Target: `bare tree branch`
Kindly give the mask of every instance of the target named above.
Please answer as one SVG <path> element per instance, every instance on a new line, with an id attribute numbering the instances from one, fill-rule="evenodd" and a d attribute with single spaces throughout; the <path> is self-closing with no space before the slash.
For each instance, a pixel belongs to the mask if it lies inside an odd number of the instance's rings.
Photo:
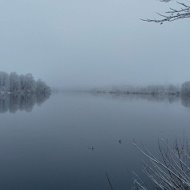
<path id="1" fill-rule="evenodd" d="M 174 147 L 170 146 L 167 141 L 163 140 L 159 140 L 158 144 L 159 146 L 160 156 L 156 157 L 149 153 L 144 148 L 144 147 L 137 145 L 135 141 L 133 144 L 147 159 L 147 160 L 144 167 L 144 172 L 155 185 L 155 189 L 166 190 L 190 190 L 190 160 L 188 146 L 185 146 L 185 141 L 180 142 L 180 143 L 176 140 Z M 137 177 L 134 181 L 134 183 L 136 190 L 144 190 L 148 189 L 145 186 L 143 182 L 139 181 Z"/>
<path id="2" fill-rule="evenodd" d="M 163 18 L 157 19 L 140 19 L 147 22 L 152 22 L 162 24 L 165 22 L 170 22 L 181 19 L 190 18 L 190 5 L 184 4 L 186 3 L 177 2 L 178 5 L 180 5 L 180 8 L 176 9 L 170 7 L 169 10 L 170 11 L 165 12 L 165 14 L 156 13 L 161 17 Z M 166 0 L 162 0 L 162 2 L 166 2 Z"/>

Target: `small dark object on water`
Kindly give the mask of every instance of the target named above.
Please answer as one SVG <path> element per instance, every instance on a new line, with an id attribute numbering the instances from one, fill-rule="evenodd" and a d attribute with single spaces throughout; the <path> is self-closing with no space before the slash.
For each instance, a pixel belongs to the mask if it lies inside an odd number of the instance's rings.
<path id="1" fill-rule="evenodd" d="M 118 144 L 122 144 L 122 140 L 120 138 L 118 142 L 120 143 Z"/>
<path id="2" fill-rule="evenodd" d="M 89 149 L 93 151 L 95 148 L 96 147 L 92 146 L 87 149 Z"/>

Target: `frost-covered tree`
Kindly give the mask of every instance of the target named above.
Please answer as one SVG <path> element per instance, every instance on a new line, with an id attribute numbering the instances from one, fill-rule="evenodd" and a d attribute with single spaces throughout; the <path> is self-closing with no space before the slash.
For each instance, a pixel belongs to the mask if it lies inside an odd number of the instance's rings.
<path id="1" fill-rule="evenodd" d="M 28 73 L 30 74 L 26 74 L 24 77 L 24 90 L 30 92 L 34 92 L 36 88 L 36 85 L 33 77 L 32 74 Z"/>
<path id="2" fill-rule="evenodd" d="M 40 80 L 36 81 L 34 79 L 32 75 L 33 74 L 19 75 L 17 73 L 13 72 L 9 74 L 8 74 L 4 72 L 0 72 L 0 94 L 10 93 L 13 94 L 17 94 L 36 93 L 40 94 L 41 93 L 45 94 L 50 93 L 51 90 L 50 89 L 46 84 L 46 83 Z"/>
<path id="3" fill-rule="evenodd" d="M 3 93 L 4 92 L 9 90 L 9 83 L 10 85 L 9 80 L 9 75 L 8 74 L 4 72 L 0 72 L 0 89 Z"/>
<path id="4" fill-rule="evenodd" d="M 181 19 L 190 18 L 190 4 L 187 4 L 183 2 L 177 2 L 178 8 L 169 7 L 169 10 L 163 14 L 158 13 L 158 15 L 162 18 L 154 19 L 142 19 L 143 21 L 159 23 L 159 24 L 163 24 L 165 22 L 170 22 L 175 21 Z M 168 2 L 171 0 L 161 0 L 161 2 Z"/>
<path id="5" fill-rule="evenodd" d="M 36 92 L 42 94 L 42 93 L 45 94 L 50 92 L 50 88 L 42 81 L 41 80 L 37 80 L 36 83 Z"/>
<path id="6" fill-rule="evenodd" d="M 190 81 L 186 81 L 188 82 L 184 82 L 181 87 L 181 94 L 184 96 L 190 96 Z"/>
<path id="7" fill-rule="evenodd" d="M 15 93 L 20 91 L 20 79 L 18 75 L 14 72 L 10 73 L 9 80 L 10 78 L 10 92 Z"/>

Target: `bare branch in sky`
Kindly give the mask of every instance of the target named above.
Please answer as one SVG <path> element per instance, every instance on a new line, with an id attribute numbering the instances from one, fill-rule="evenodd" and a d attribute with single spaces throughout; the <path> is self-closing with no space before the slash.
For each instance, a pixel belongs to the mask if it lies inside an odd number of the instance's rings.
<path id="1" fill-rule="evenodd" d="M 180 7 L 176 9 L 170 7 L 168 11 L 163 14 L 157 13 L 161 18 L 159 19 L 141 19 L 144 21 L 149 22 L 153 22 L 157 23 L 162 24 L 165 22 L 170 22 L 181 19 L 190 18 L 190 5 L 184 4 L 186 3 L 177 2 Z M 165 2 L 168 0 L 161 0 Z"/>

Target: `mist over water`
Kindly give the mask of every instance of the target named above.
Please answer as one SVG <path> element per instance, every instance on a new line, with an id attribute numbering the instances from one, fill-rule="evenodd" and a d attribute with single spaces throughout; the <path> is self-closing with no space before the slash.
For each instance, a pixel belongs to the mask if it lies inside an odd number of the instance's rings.
<path id="1" fill-rule="evenodd" d="M 141 172 L 143 166 L 141 161 L 145 158 L 136 150 L 132 144 L 133 139 L 144 144 L 153 152 L 157 149 L 157 138 L 165 138 L 171 141 L 182 137 L 190 132 L 189 125 L 189 101 L 178 98 L 174 99 L 166 98 L 136 96 L 121 96 L 101 95 L 86 93 L 72 93 L 67 92 L 54 94 L 47 100 L 43 98 L 31 97 L 9 97 L 9 104 L 1 102 L 0 110 L 5 113 L 0 115 L 1 119 L 0 136 L 0 148 L 1 152 L 0 163 L 0 176 L 1 180 L 0 187 L 5 190 L 20 189 L 21 186 L 24 189 L 73 189 L 109 189 L 109 185 L 107 181 L 105 173 L 107 172 L 115 188 L 123 190 L 131 188 L 134 178 L 133 171 L 142 177 L 149 184 L 146 177 Z M 35 101 L 41 106 L 35 106 L 30 110 Z"/>
<path id="2" fill-rule="evenodd" d="M 93 1 L 80 0 L 0 0 L 0 71 L 0 124 L 0 189 L 5 190 L 105 190 L 109 189 L 120 190 L 131 190 L 135 178 L 143 181 L 149 189 L 153 190 L 153 183 L 143 172 L 144 155 L 134 147 L 134 142 L 139 143 L 154 155 L 159 155 L 158 139 L 164 139 L 168 142 L 175 142 L 180 139 L 189 141 L 190 127 L 190 82 L 185 82 L 190 80 L 190 65 L 189 42 L 190 26 L 188 21 L 183 19 L 174 23 L 170 22 L 157 24 L 143 22 L 142 19 L 157 19 L 162 18 L 156 12 L 163 14 L 169 10 L 174 12 L 174 16 L 179 14 L 174 10 L 181 5 L 189 13 L 188 7 L 171 0 L 99 0 Z M 119 86 L 124 87 L 131 86 L 130 91 L 124 90 Z M 117 87 L 108 92 L 107 87 Z M 102 89 L 98 92 L 91 89 Z M 183 168 L 179 171 L 184 174 Z M 169 151 L 164 148 L 164 153 Z M 189 4 L 189 0 L 183 1 Z M 181 160 L 177 164 L 181 166 Z"/>

